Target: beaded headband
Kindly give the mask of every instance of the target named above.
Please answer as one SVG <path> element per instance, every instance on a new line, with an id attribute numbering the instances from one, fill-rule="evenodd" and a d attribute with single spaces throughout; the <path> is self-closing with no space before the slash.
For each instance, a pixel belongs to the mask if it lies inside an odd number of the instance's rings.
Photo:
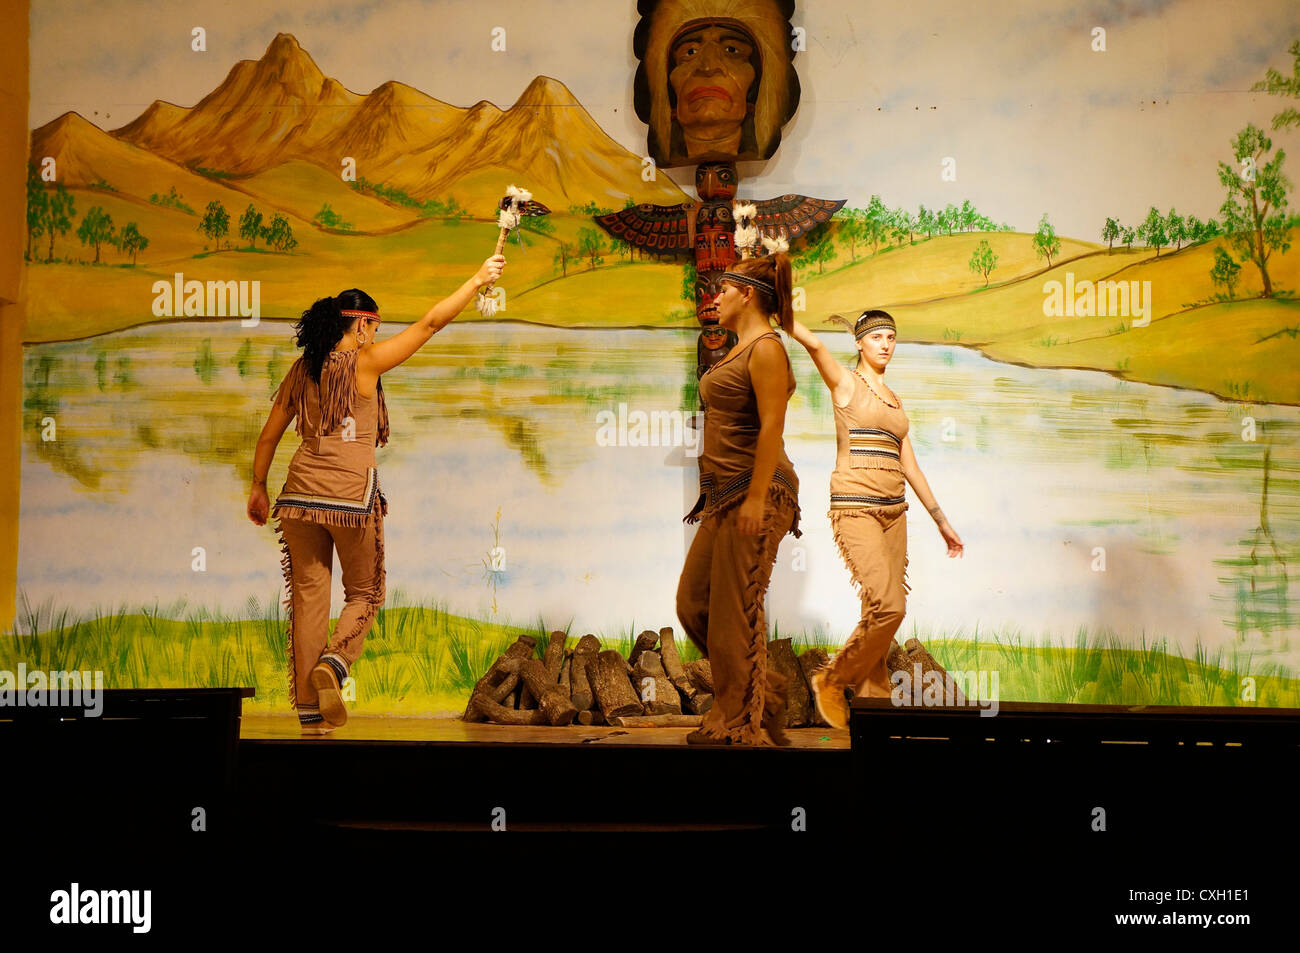
<path id="1" fill-rule="evenodd" d="M 380 319 L 379 314 L 375 312 L 360 310 L 349 310 L 340 310 L 340 315 L 347 317 L 359 317 L 370 318 L 376 320 Z"/>
<path id="2" fill-rule="evenodd" d="M 728 271 L 720 275 L 719 281 L 731 281 L 735 283 L 746 284 L 764 291 L 775 298 L 776 294 L 774 284 L 751 276 L 747 274 Z"/>
<path id="3" fill-rule="evenodd" d="M 884 312 L 878 312 L 874 314 L 868 313 L 859 318 L 855 330 L 855 340 L 859 340 L 868 333 L 882 328 L 896 331 L 896 326 L 893 317 Z"/>

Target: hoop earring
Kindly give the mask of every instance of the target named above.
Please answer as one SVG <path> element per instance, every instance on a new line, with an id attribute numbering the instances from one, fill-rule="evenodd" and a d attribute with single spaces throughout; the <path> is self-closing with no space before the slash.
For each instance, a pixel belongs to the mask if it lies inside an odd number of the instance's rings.
<path id="1" fill-rule="evenodd" d="M 355 335 L 355 339 L 359 347 L 365 345 L 367 339 L 359 329 L 358 330 Z"/>

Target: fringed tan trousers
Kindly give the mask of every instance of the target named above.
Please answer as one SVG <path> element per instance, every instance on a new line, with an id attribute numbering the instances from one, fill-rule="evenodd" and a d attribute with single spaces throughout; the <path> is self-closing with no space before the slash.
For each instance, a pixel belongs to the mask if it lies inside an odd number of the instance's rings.
<path id="1" fill-rule="evenodd" d="M 284 568 L 289 608 L 288 640 L 290 699 L 304 725 L 320 723 L 317 691 L 309 682 L 310 671 L 321 661 L 331 665 L 341 685 L 362 653 L 364 642 L 376 615 L 386 598 L 382 513 L 377 499 L 373 517 L 360 527 L 344 527 L 283 517 L 278 523 L 285 553 Z M 331 642 L 329 633 L 332 566 L 335 549 L 341 566 L 345 600 Z"/>
<path id="2" fill-rule="evenodd" d="M 742 535 L 736 525 L 738 506 L 702 519 L 685 560 L 677 593 L 677 614 L 686 634 L 710 661 L 715 692 L 713 706 L 703 719 L 701 733 L 716 740 L 729 739 L 732 743 L 766 745 L 773 743 L 761 726 L 785 706 L 786 678 L 768 667 L 764 599 L 781 539 L 791 529 L 798 507 L 788 494 L 769 493 L 762 530 L 758 535 Z"/>
<path id="3" fill-rule="evenodd" d="M 886 509 L 831 510 L 830 515 L 834 537 L 861 597 L 861 619 L 843 647 L 828 664 L 826 679 L 828 684 L 853 688 L 858 695 L 868 697 L 887 697 L 891 692 L 886 660 L 891 643 L 904 618 L 908 588 L 905 578 L 907 559 L 906 513 L 891 507 Z"/>

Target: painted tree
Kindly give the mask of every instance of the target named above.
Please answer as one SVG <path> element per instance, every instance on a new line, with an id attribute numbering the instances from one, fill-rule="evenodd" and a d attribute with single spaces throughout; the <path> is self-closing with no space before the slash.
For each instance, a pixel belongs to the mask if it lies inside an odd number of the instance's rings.
<path id="1" fill-rule="evenodd" d="M 24 260 L 31 261 L 34 240 L 43 234 L 45 220 L 48 213 L 49 197 L 37 165 L 29 161 L 26 182 L 26 213 L 27 243 Z"/>
<path id="2" fill-rule="evenodd" d="M 985 287 L 988 286 L 990 273 L 996 266 L 998 257 L 987 240 L 983 238 L 972 254 L 969 264 L 970 270 L 978 273 L 982 273 L 985 278 Z"/>
<path id="3" fill-rule="evenodd" d="M 227 235 L 229 230 L 229 214 L 219 200 L 213 200 L 208 203 L 203 216 L 197 227 L 208 239 L 214 242 L 219 250 L 221 239 Z"/>
<path id="4" fill-rule="evenodd" d="M 950 236 L 954 230 L 959 229 L 960 215 L 960 210 L 954 205 L 949 202 L 940 213 L 939 221 L 944 232 Z"/>
<path id="5" fill-rule="evenodd" d="M 1187 222 L 1184 218 L 1176 213 L 1175 209 L 1171 208 L 1165 219 L 1166 233 L 1169 242 L 1173 242 L 1176 246 L 1175 251 L 1181 250 L 1181 242 L 1188 240 Z"/>
<path id="6" fill-rule="evenodd" d="M 276 250 L 282 252 L 287 252 L 298 244 L 287 217 L 277 212 L 273 217 L 271 223 L 262 229 L 262 235 L 269 245 Z"/>
<path id="7" fill-rule="evenodd" d="M 239 221 L 239 236 L 248 241 L 250 248 L 255 248 L 256 239 L 260 236 L 263 219 L 263 214 L 257 211 L 250 202 Z"/>
<path id="8" fill-rule="evenodd" d="M 53 249 L 56 236 L 65 235 L 72 227 L 72 218 L 75 213 L 75 204 L 73 196 L 62 183 L 58 183 L 53 193 L 47 193 L 46 212 L 43 227 L 49 239 L 47 262 L 53 262 Z"/>
<path id="9" fill-rule="evenodd" d="M 1215 249 L 1214 265 L 1210 272 L 1210 276 L 1215 284 L 1226 287 L 1229 299 L 1234 298 L 1234 286 L 1239 279 L 1240 267 L 1233 259 L 1231 255 L 1221 247 Z"/>
<path id="10" fill-rule="evenodd" d="M 918 211 L 916 219 L 918 231 L 925 232 L 928 238 L 932 238 L 937 228 L 935 213 L 927 209 L 924 205 L 920 205 Z"/>
<path id="11" fill-rule="evenodd" d="M 1121 226 L 1121 240 L 1125 245 L 1127 250 L 1131 252 L 1131 247 L 1133 242 L 1137 237 L 1135 228 L 1131 226 Z"/>
<path id="12" fill-rule="evenodd" d="M 834 258 L 834 250 L 832 241 L 823 224 L 808 236 L 804 252 L 793 261 L 797 267 L 804 268 L 817 264 L 819 274 L 824 274 L 824 264 Z"/>
<path id="13" fill-rule="evenodd" d="M 1148 246 L 1156 248 L 1156 257 L 1159 257 L 1160 249 L 1169 244 L 1166 221 L 1156 207 L 1151 206 L 1146 217 L 1138 227 L 1138 235 Z"/>
<path id="14" fill-rule="evenodd" d="M 117 245 L 122 252 L 131 256 L 131 262 L 134 267 L 136 263 L 136 254 L 149 246 L 149 239 L 140 232 L 136 223 L 130 222 L 124 226 L 118 238 Z"/>
<path id="15" fill-rule="evenodd" d="M 553 257 L 553 263 L 558 265 L 562 273 L 562 277 L 567 277 L 567 264 L 572 260 L 577 257 L 577 249 L 572 243 L 561 241 L 557 245 L 557 249 Z"/>
<path id="16" fill-rule="evenodd" d="M 1037 258 L 1047 258 L 1047 268 L 1052 268 L 1052 257 L 1060 253 L 1061 243 L 1048 219 L 1048 214 L 1045 212 L 1039 222 L 1037 230 L 1032 239 L 1032 243 Z"/>
<path id="17" fill-rule="evenodd" d="M 960 231 L 968 231 L 975 227 L 978 217 L 978 213 L 971 201 L 968 199 L 963 201 L 961 206 L 957 214 Z"/>
<path id="18" fill-rule="evenodd" d="M 86 212 L 76 232 L 83 245 L 93 245 L 95 252 L 94 263 L 99 263 L 101 245 L 106 242 L 112 244 L 115 236 L 115 227 L 109 214 L 102 207 L 94 206 Z"/>
<path id="19" fill-rule="evenodd" d="M 1272 298 L 1273 289 L 1267 263 L 1274 252 L 1284 253 L 1290 248 L 1287 188 L 1290 184 L 1282 172 L 1286 152 L 1281 149 L 1269 160 L 1272 143 L 1262 130 L 1251 123 L 1233 141 L 1234 167 L 1222 162 L 1218 163 L 1219 178 L 1228 195 L 1220 209 L 1228 242 L 1241 262 L 1252 261 L 1260 271 L 1263 287 L 1261 297 Z"/>
<path id="20" fill-rule="evenodd" d="M 631 253 L 632 247 L 630 243 L 622 239 L 616 238 L 611 236 L 609 240 L 609 247 L 612 252 L 621 256 L 626 254 L 630 263 L 631 260 Z"/>
<path id="21" fill-rule="evenodd" d="M 1108 242 L 1108 254 L 1112 254 L 1114 241 L 1120 237 L 1121 233 L 1121 226 L 1115 218 L 1108 217 L 1103 227 L 1101 237 Z"/>
<path id="22" fill-rule="evenodd" d="M 1266 79 L 1253 84 L 1252 91 L 1264 91 L 1272 95 L 1280 95 L 1292 98 L 1300 98 L 1300 39 L 1296 39 L 1287 50 L 1293 57 L 1293 73 L 1291 77 L 1286 77 L 1273 68 L 1266 70 Z M 1272 130 L 1279 131 L 1300 125 L 1300 111 L 1290 106 L 1272 117 Z"/>
<path id="23" fill-rule="evenodd" d="M 578 233 L 578 250 L 580 255 L 588 260 L 588 270 L 593 270 L 605 261 L 602 254 L 606 249 L 600 235 L 596 230 L 589 228 L 581 228 Z M 589 203 L 593 209 L 595 203 Z"/>
<path id="24" fill-rule="evenodd" d="M 872 195 L 867 208 L 863 212 L 864 240 L 871 243 L 873 256 L 877 253 L 880 242 L 884 240 L 886 234 L 888 210 L 882 201 L 879 195 Z"/>
<path id="25" fill-rule="evenodd" d="M 904 208 L 900 207 L 891 211 L 888 218 L 888 227 L 891 240 L 900 246 L 906 241 L 910 242 L 911 237 L 914 227 L 910 213 Z"/>
<path id="26" fill-rule="evenodd" d="M 863 242 L 865 237 L 865 227 L 862 218 L 862 210 L 850 208 L 845 208 L 836 212 L 833 217 L 838 221 L 838 236 L 840 240 L 849 250 L 851 263 L 856 261 L 856 246 Z"/>
<path id="27" fill-rule="evenodd" d="M 1203 233 L 1204 227 L 1197 216 L 1191 215 L 1187 217 L 1185 224 L 1186 238 L 1190 245 L 1199 244 L 1204 240 Z"/>
<path id="28" fill-rule="evenodd" d="M 680 294 L 681 299 L 687 302 L 694 308 L 696 300 L 698 277 L 697 265 L 691 261 L 687 261 L 683 270 L 683 281 Z"/>

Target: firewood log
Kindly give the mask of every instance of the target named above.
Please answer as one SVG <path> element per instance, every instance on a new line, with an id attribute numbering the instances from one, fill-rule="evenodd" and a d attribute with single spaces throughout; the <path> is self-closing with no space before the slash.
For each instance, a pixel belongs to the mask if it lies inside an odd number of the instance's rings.
<path id="1" fill-rule="evenodd" d="M 708 692 L 699 691 L 690 699 L 689 706 L 692 713 L 698 715 L 702 715 L 708 712 L 712 707 L 714 700 L 714 696 Z"/>
<path id="2" fill-rule="evenodd" d="M 598 710 L 587 710 L 578 712 L 577 723 L 584 726 L 600 726 L 606 723 L 602 713 Z"/>
<path id="3" fill-rule="evenodd" d="M 690 715 L 665 713 L 654 715 L 630 715 L 617 717 L 611 721 L 612 725 L 628 728 L 639 727 L 699 727 L 702 721 L 701 717 L 697 715 Z"/>
<path id="4" fill-rule="evenodd" d="M 628 677 L 625 667 L 625 660 L 618 651 L 608 650 L 597 654 L 587 665 L 587 674 L 595 699 L 607 721 L 623 715 L 644 714 L 643 706 Z"/>
<path id="5" fill-rule="evenodd" d="M 545 667 L 548 674 L 550 684 L 554 685 L 558 683 L 560 671 L 565 655 L 565 647 L 566 637 L 564 633 L 559 631 L 552 631 L 545 652 Z"/>
<path id="6" fill-rule="evenodd" d="M 768 642 L 768 664 L 778 673 L 786 678 L 786 727 L 803 727 L 809 724 L 809 692 L 793 650 L 791 638 L 784 638 Z"/>
<path id="7" fill-rule="evenodd" d="M 638 637 L 632 648 L 627 660 L 630 667 L 635 667 L 639 657 L 644 652 L 653 649 L 658 642 L 659 637 L 658 634 L 650 630 L 644 630 Z"/>
<path id="8" fill-rule="evenodd" d="M 558 684 L 567 696 L 571 694 L 571 682 L 570 678 L 571 666 L 571 655 L 566 655 L 561 668 Z"/>
<path id="9" fill-rule="evenodd" d="M 568 695 L 555 684 L 550 681 L 550 676 L 542 661 L 535 659 L 529 659 L 520 666 L 520 676 L 538 701 L 540 710 L 545 714 L 549 723 L 553 726 L 569 725 L 577 714 L 577 710 L 572 704 Z"/>
<path id="10" fill-rule="evenodd" d="M 653 651 L 644 651 L 640 655 L 633 671 L 633 684 L 638 690 L 646 715 L 681 714 L 681 700 L 677 689 L 664 671 L 659 654 Z"/>
<path id="11" fill-rule="evenodd" d="M 918 662 L 921 666 L 921 676 L 923 680 L 928 672 L 934 671 L 942 681 L 945 701 L 950 690 L 953 696 L 954 706 L 967 704 L 964 694 L 953 678 L 916 638 L 910 638 L 905 643 L 906 655 L 908 662 L 907 670 L 915 679 L 915 667 Z M 912 690 L 918 698 L 922 696 L 925 684 L 914 684 Z"/>
<path id="12" fill-rule="evenodd" d="M 581 637 L 574 650 L 570 674 L 571 684 L 571 700 L 579 711 L 589 710 L 594 702 L 587 671 L 590 660 L 594 658 L 599 649 L 600 643 L 593 635 L 588 634 Z"/>
<path id="13" fill-rule="evenodd" d="M 471 722 L 484 720 L 484 716 L 473 705 L 473 696 L 488 686 L 494 686 L 505 678 L 505 673 L 501 666 L 503 660 L 513 658 L 524 658 L 532 656 L 536 642 L 535 638 L 527 634 L 519 636 L 515 642 L 505 651 L 479 680 L 472 691 L 462 719 Z"/>
<path id="14" fill-rule="evenodd" d="M 798 662 L 806 683 L 809 687 L 809 715 L 812 725 L 829 727 L 828 723 L 822 718 L 812 698 L 811 687 L 811 679 L 813 674 L 828 662 L 828 653 L 819 647 L 806 650 L 798 656 Z"/>
<path id="15" fill-rule="evenodd" d="M 494 702 L 485 693 L 479 693 L 472 698 L 472 703 L 484 718 L 494 723 L 504 725 L 545 725 L 549 723 L 544 713 L 539 710 L 519 711 L 507 708 Z"/>
<path id="16" fill-rule="evenodd" d="M 523 661 L 519 658 L 507 658 L 503 657 L 499 660 L 499 669 L 506 673 L 504 680 L 497 686 L 484 688 L 483 693 L 497 703 L 504 703 L 505 699 L 510 698 L 510 703 L 504 706 L 514 708 L 514 695 L 517 690 L 520 679 L 519 668 Z"/>
<path id="17" fill-rule="evenodd" d="M 681 661 L 680 656 L 671 627 L 660 628 L 660 654 L 665 672 L 679 692 L 689 701 L 699 690 L 691 681 Z"/>
<path id="18" fill-rule="evenodd" d="M 708 659 L 701 659 L 686 664 L 685 669 L 693 684 L 701 691 L 712 694 L 714 689 L 710 663 Z"/>

